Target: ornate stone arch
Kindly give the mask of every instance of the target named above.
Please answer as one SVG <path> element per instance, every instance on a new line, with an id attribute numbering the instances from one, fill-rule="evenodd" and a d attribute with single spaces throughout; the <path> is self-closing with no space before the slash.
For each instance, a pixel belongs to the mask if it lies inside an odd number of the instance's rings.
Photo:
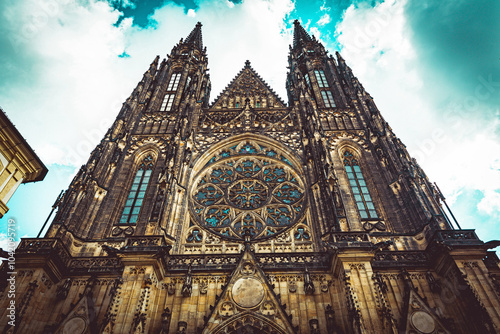
<path id="1" fill-rule="evenodd" d="M 368 151 L 368 144 L 364 137 L 364 131 L 357 131 L 356 133 L 349 131 L 342 131 L 340 132 L 336 132 L 331 135 L 328 140 L 329 147 L 339 147 L 344 142 L 352 142 L 358 144 L 355 146 L 359 146 Z"/>
<path id="2" fill-rule="evenodd" d="M 347 150 L 349 150 L 354 153 L 357 157 L 359 159 L 363 159 L 364 157 L 364 147 L 362 146 L 356 141 L 349 139 L 339 140 L 338 142 L 335 146 L 335 153 L 336 153 L 338 157 L 342 158 L 343 153 Z"/>
<path id="3" fill-rule="evenodd" d="M 127 156 L 135 155 L 140 154 L 146 150 L 151 149 L 155 151 L 156 156 L 157 158 L 161 152 L 163 154 L 167 152 L 168 143 L 165 139 L 158 137 L 150 136 L 152 137 L 144 137 L 140 138 L 134 137 L 132 138 L 132 142 L 127 150 Z"/>
<path id="4" fill-rule="evenodd" d="M 240 143 L 243 141 L 249 141 L 266 145 L 271 148 L 276 148 L 283 152 L 286 157 L 294 167 L 302 171 L 302 164 L 301 159 L 282 143 L 267 136 L 248 133 L 232 136 L 221 141 L 217 144 L 213 145 L 204 153 L 198 157 L 196 159 L 193 164 L 193 170 L 195 173 L 208 163 L 211 158 L 216 154 L 222 152 L 224 148 L 228 147 L 235 143 Z"/>
<path id="5" fill-rule="evenodd" d="M 259 331 L 255 333 L 270 334 L 288 334 L 285 330 L 269 319 L 263 316 L 250 311 L 246 311 L 248 312 L 241 313 L 225 321 L 215 328 L 210 334 L 234 334 L 247 333 L 241 330 L 246 327 L 258 330 Z"/>

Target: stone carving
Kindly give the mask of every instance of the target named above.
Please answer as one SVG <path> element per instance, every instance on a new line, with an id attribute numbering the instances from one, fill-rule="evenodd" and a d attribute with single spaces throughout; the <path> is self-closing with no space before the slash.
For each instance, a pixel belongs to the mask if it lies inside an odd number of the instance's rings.
<path id="1" fill-rule="evenodd" d="M 161 329 L 160 334 L 169 334 L 169 329 L 171 320 L 171 316 L 172 314 L 169 308 L 167 308 L 169 307 L 165 308 L 161 316 Z"/>
<path id="2" fill-rule="evenodd" d="M 262 300 L 264 296 L 264 288 L 261 282 L 254 278 L 249 277 L 247 278 L 241 278 L 237 280 L 234 284 L 232 288 L 232 296 L 235 303 L 241 307 L 246 308 L 250 308 L 255 306 L 259 304 Z"/>
<path id="3" fill-rule="evenodd" d="M 305 190 L 303 181 L 288 159 L 283 154 L 252 141 L 247 141 L 223 149 L 208 162 L 207 166 L 195 179 L 195 189 L 192 196 L 193 200 L 193 210 L 196 222 L 222 238 L 242 239 L 244 231 L 249 230 L 251 239 L 264 239 L 279 233 L 297 222 L 303 216 L 305 205 Z"/>
<path id="4" fill-rule="evenodd" d="M 57 298 L 58 300 L 62 300 L 66 299 L 67 296 L 72 284 L 72 282 L 71 278 L 67 278 L 63 283 L 62 285 L 58 286 L 56 293 Z"/>
<path id="5" fill-rule="evenodd" d="M 186 275 L 184 283 L 182 287 L 181 292 L 184 297 L 188 297 L 191 296 L 192 290 L 192 270 L 191 266 L 188 270 L 188 272 Z"/>
<path id="6" fill-rule="evenodd" d="M 310 334 L 319 334 L 321 333 L 319 329 L 319 323 L 317 319 L 311 319 L 310 321 L 309 319 Z"/>
<path id="7" fill-rule="evenodd" d="M 304 277 L 304 292 L 307 294 L 314 294 L 315 290 L 314 284 L 313 283 L 309 272 L 307 267 L 305 268 Z"/>

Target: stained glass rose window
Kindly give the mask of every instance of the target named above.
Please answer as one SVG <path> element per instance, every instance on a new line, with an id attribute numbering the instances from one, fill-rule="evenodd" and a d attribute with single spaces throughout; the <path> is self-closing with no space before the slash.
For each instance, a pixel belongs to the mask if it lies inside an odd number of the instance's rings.
<path id="1" fill-rule="evenodd" d="M 191 191 L 191 208 L 194 216 L 199 225 L 221 236 L 232 239 L 241 239 L 247 229 L 253 239 L 261 239 L 271 237 L 302 220 L 305 203 L 305 190 L 304 183 L 290 161 L 282 154 L 270 148 L 251 142 L 244 142 L 225 149 L 214 155 L 195 178 L 195 182 Z"/>

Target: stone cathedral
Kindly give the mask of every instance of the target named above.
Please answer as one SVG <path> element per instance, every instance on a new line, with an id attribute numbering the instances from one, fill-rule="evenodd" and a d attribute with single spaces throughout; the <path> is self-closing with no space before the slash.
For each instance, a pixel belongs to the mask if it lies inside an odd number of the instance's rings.
<path id="1" fill-rule="evenodd" d="M 55 205 L 57 212 L 45 237 L 23 239 L 16 250 L 15 327 L 11 319 L 8 279 L 13 275 L 5 263 L 1 271 L 0 324 L 1 333 L 68 333 L 241 334 L 454 333 L 498 333 L 500 329 L 500 262 L 492 250 L 499 242 L 481 242 L 473 230 L 463 230 L 447 217 L 444 198 L 436 185 L 431 182 L 387 124 L 376 105 L 338 52 L 334 57 L 295 20 L 293 45 L 289 48 L 287 84 L 288 104 L 282 100 L 248 62 L 211 104 L 209 98 L 211 88 L 207 55 L 200 22 L 162 61 L 157 56 L 123 106 L 112 126 Z"/>

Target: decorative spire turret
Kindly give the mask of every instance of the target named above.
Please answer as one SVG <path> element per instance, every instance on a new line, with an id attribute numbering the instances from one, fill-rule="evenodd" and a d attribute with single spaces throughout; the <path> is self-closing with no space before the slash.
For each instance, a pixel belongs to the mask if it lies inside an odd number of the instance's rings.
<path id="1" fill-rule="evenodd" d="M 202 25 L 201 22 L 198 22 L 195 27 L 188 36 L 185 41 L 185 44 L 189 44 L 191 43 L 200 50 L 204 49 L 203 48 L 202 37 L 202 33 L 201 29 Z"/>
<path id="2" fill-rule="evenodd" d="M 305 43 L 312 41 L 312 39 L 306 31 L 301 25 L 299 21 L 295 19 L 294 24 L 294 33 L 293 48 L 295 49 Z"/>

